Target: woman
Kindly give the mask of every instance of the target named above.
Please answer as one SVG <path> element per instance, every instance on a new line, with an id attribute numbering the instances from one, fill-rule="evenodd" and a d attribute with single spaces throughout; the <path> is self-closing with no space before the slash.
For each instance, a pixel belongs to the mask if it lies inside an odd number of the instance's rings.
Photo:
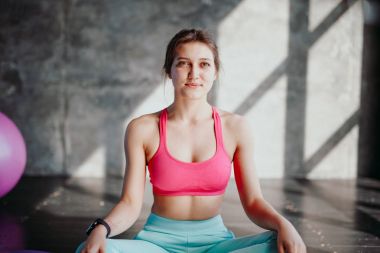
<path id="1" fill-rule="evenodd" d="M 301 238 L 293 226 L 264 200 L 253 165 L 253 143 L 251 129 L 243 117 L 213 107 L 207 101 L 207 95 L 218 75 L 220 64 L 217 46 L 205 31 L 192 29 L 179 31 L 168 44 L 164 68 L 167 77 L 171 79 L 174 87 L 174 102 L 167 108 L 159 112 L 145 115 L 132 120 L 127 127 L 125 138 L 125 148 L 127 160 L 127 167 L 121 199 L 104 220 L 99 219 L 90 227 L 88 240 L 78 248 L 77 252 L 87 253 L 98 252 L 241 252 L 289 253 L 307 252 L 305 246 Z M 234 165 L 235 179 L 242 204 L 246 213 L 250 219 L 261 227 L 272 230 L 258 235 L 236 238 L 232 232 L 225 227 L 219 212 L 224 192 L 229 180 L 232 162 Z M 150 180 L 153 186 L 154 201 L 151 212 L 144 227 L 133 240 L 111 239 L 105 238 L 116 235 L 131 227 L 138 217 L 142 206 L 147 164 L 150 174 Z"/>

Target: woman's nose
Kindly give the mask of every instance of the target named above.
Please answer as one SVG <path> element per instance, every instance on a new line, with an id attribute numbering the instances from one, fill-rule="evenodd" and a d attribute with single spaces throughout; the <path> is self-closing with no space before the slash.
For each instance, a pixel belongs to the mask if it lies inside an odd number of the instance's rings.
<path id="1" fill-rule="evenodd" d="M 192 66 L 189 71 L 189 78 L 195 79 L 199 77 L 199 68 L 195 66 Z"/>

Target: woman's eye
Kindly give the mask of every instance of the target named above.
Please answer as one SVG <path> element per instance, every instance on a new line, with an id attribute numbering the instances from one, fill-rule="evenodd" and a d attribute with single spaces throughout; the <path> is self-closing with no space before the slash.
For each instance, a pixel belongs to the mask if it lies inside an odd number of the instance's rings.
<path id="1" fill-rule="evenodd" d="M 200 64 L 202 65 L 200 66 L 205 67 L 209 67 L 212 65 L 207 62 L 204 62 Z"/>
<path id="2" fill-rule="evenodd" d="M 186 66 L 189 64 L 187 62 L 181 61 L 177 63 L 177 66 Z"/>

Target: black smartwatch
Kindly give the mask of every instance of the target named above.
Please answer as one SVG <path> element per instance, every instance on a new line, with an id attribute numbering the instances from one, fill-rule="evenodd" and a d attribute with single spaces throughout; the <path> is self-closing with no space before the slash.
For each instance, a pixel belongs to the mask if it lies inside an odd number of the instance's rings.
<path id="1" fill-rule="evenodd" d="M 95 227 L 100 224 L 104 226 L 105 227 L 107 231 L 106 238 L 109 238 L 109 236 L 111 232 L 110 226 L 109 226 L 107 222 L 100 218 L 97 218 L 88 228 L 86 231 L 86 234 L 89 235 L 90 235 L 90 234 Z"/>

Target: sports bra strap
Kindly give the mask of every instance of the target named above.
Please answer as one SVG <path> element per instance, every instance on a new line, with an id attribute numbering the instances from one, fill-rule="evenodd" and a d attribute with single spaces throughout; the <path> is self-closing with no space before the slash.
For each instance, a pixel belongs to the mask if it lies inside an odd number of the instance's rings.
<path id="1" fill-rule="evenodd" d="M 212 107 L 213 111 L 213 115 L 215 127 L 216 141 L 218 146 L 223 146 L 223 141 L 222 133 L 221 120 L 216 108 L 214 107 Z"/>
<path id="2" fill-rule="evenodd" d="M 166 139 L 166 131 L 167 113 L 167 108 L 163 109 L 160 115 L 159 125 L 160 137 L 160 147 L 165 144 L 164 142 Z"/>

